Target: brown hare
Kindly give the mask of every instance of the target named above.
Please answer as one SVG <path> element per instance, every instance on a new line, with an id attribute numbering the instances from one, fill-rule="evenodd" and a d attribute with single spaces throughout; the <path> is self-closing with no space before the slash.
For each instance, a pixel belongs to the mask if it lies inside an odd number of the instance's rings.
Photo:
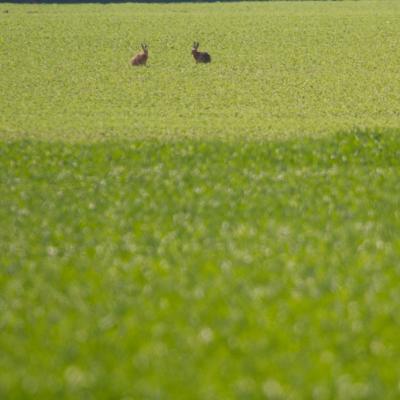
<path id="1" fill-rule="evenodd" d="M 197 64 L 198 63 L 209 63 L 211 62 L 211 58 L 209 54 L 206 52 L 200 52 L 197 50 L 199 46 L 199 42 L 194 42 L 193 45 L 192 50 L 192 54 Z"/>
<path id="2" fill-rule="evenodd" d="M 140 53 L 135 56 L 131 59 L 131 65 L 134 66 L 146 65 L 146 64 L 148 57 L 148 47 L 147 45 L 142 43 L 141 46 L 143 50 L 144 51 Z"/>

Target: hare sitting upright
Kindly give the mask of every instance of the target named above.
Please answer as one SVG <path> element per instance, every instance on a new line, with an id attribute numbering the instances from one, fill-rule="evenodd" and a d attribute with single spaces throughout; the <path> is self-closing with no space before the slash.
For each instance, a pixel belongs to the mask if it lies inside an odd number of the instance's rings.
<path id="1" fill-rule="evenodd" d="M 209 63 L 211 62 L 211 58 L 209 54 L 206 52 L 200 52 L 197 50 L 199 46 L 199 42 L 194 42 L 193 45 L 192 50 L 192 54 L 197 63 Z"/>
<path id="2" fill-rule="evenodd" d="M 142 43 L 141 46 L 143 50 L 143 52 L 138 54 L 134 57 L 131 60 L 131 65 L 134 66 L 146 65 L 146 64 L 148 57 L 148 47 L 147 45 Z"/>

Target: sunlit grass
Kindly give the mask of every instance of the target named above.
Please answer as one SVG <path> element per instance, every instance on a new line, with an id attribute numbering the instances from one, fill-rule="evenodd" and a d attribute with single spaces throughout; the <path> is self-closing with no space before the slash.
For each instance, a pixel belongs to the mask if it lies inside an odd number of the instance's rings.
<path id="1" fill-rule="evenodd" d="M 1 32 L 0 117 L 0 131 L 9 137 L 36 137 L 69 140 L 95 140 L 113 137 L 239 136 L 286 137 L 333 133 L 339 130 L 369 127 L 393 128 L 399 126 L 400 85 L 399 72 L 400 58 L 397 39 L 400 33 L 400 3 L 396 1 L 371 2 L 303 2 L 175 5 L 128 5 L 24 6 L 0 5 Z M 128 62 L 144 40 L 150 45 L 150 56 L 147 68 L 132 69 Z M 190 53 L 192 40 L 199 40 L 201 48 L 212 54 L 213 62 L 207 66 L 195 64 Z"/>
<path id="2" fill-rule="evenodd" d="M 0 4 L 0 399 L 321 399 L 397 399 L 399 395 L 400 217 L 399 51 L 400 2 L 299 2 L 175 5 L 85 5 L 73 6 Z M 133 69 L 128 61 L 143 40 L 150 44 L 149 67 Z M 213 56 L 211 65 L 195 65 L 189 50 L 194 39 Z"/>

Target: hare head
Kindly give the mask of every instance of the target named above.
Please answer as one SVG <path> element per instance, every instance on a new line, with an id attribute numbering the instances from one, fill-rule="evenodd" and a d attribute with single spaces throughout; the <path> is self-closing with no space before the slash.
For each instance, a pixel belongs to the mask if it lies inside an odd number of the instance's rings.
<path id="1" fill-rule="evenodd" d="M 144 43 L 142 43 L 141 46 L 143 50 L 144 54 L 148 54 L 148 45 Z"/>

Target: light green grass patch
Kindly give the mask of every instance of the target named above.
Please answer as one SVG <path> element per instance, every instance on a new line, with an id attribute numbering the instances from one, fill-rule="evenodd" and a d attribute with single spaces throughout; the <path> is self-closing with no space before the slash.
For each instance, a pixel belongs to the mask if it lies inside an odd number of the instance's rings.
<path id="1" fill-rule="evenodd" d="M 400 93 L 398 38 L 400 31 L 400 5 L 396 0 L 370 2 L 308 2 L 158 5 L 68 5 L 20 6 L 5 4 L 0 6 L 1 33 L 0 116 L 0 133 L 9 137 L 34 137 L 71 140 L 97 140 L 106 137 L 246 136 L 285 137 L 331 133 L 344 129 L 399 126 Z M 134 69 L 129 66 L 129 61 L 144 40 L 150 44 L 149 68 Z M 195 65 L 190 52 L 192 40 L 199 40 L 202 49 L 211 53 L 213 61 L 211 65 Z"/>

